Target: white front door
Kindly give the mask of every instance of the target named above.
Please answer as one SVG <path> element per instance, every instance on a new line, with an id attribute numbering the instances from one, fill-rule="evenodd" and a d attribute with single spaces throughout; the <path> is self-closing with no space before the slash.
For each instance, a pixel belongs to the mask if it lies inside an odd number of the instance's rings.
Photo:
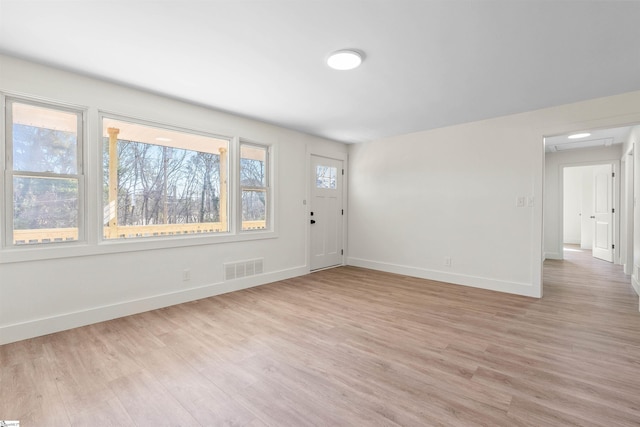
<path id="1" fill-rule="evenodd" d="M 594 169 L 594 193 L 593 238 L 593 242 L 592 253 L 594 257 L 608 261 L 613 263 L 613 164 L 597 166 Z"/>
<path id="2" fill-rule="evenodd" d="M 341 160 L 333 159 L 311 155 L 311 189 L 310 218 L 311 235 L 310 240 L 310 269 L 315 270 L 342 264 L 343 260 L 343 213 L 342 199 L 343 165 Z"/>

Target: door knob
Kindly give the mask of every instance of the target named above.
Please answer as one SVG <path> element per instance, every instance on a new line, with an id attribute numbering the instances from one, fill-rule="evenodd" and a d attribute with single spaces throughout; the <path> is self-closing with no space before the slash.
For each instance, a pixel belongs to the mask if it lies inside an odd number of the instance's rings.
<path id="1" fill-rule="evenodd" d="M 595 219 L 597 217 L 593 216 L 590 216 L 591 219 Z"/>
<path id="2" fill-rule="evenodd" d="M 314 224 L 317 222 L 315 220 L 311 219 L 310 222 L 310 224 Z"/>

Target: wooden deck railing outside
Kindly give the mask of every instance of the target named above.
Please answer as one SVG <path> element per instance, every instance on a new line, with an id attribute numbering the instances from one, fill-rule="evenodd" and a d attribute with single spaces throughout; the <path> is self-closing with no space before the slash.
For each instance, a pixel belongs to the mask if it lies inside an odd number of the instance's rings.
<path id="1" fill-rule="evenodd" d="M 104 227 L 104 239 L 144 237 L 197 234 L 212 233 L 216 233 L 224 231 L 221 221 L 214 223 L 167 224 L 155 225 L 131 226 Z M 46 229 L 36 229 L 14 230 L 13 234 L 14 240 L 14 244 L 28 244 L 73 241 L 78 240 L 78 228 L 48 228 Z M 266 228 L 266 221 L 243 221 L 242 226 L 242 230 L 258 230 Z"/>

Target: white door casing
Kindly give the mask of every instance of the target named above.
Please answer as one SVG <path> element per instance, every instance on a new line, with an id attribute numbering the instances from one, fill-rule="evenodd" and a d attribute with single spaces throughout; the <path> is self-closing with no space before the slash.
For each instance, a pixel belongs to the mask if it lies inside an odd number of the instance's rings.
<path id="1" fill-rule="evenodd" d="M 624 255 L 620 258 L 623 265 L 625 274 L 629 275 L 633 275 L 633 269 L 634 247 L 633 243 L 634 229 L 634 212 L 635 208 L 634 203 L 634 168 L 633 143 L 631 143 L 628 151 L 623 156 L 624 174 L 621 176 L 624 190 L 622 197 L 624 202 L 621 206 L 621 214 L 624 218 L 621 221 L 622 226 L 620 235 L 621 239 L 621 248 Z"/>
<path id="2" fill-rule="evenodd" d="M 592 253 L 594 257 L 613 263 L 613 175 L 613 165 L 608 164 L 595 167 L 594 174 L 594 196 L 593 200 L 594 204 L 593 217 L 593 244 Z"/>
<path id="3" fill-rule="evenodd" d="M 310 226 L 310 269 L 315 270 L 343 264 L 343 205 L 343 164 L 342 160 L 333 159 L 311 155 L 311 200 L 309 212 Z"/>

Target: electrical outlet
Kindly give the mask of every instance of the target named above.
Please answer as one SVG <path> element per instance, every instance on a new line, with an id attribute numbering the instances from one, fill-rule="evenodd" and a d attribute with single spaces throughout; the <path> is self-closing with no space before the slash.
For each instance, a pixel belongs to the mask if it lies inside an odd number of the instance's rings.
<path id="1" fill-rule="evenodd" d="M 450 267 L 452 266 L 452 262 L 451 257 L 448 257 L 448 256 L 444 258 L 444 265 L 448 267 Z"/>
<path id="2" fill-rule="evenodd" d="M 535 201 L 533 196 L 528 196 L 527 199 L 527 206 L 530 207 L 534 207 L 534 201 Z"/>
<path id="3" fill-rule="evenodd" d="M 190 269 L 184 269 L 183 272 L 183 277 L 182 275 L 183 281 L 189 281 L 191 278 L 191 273 Z"/>
<path id="4" fill-rule="evenodd" d="M 525 206 L 525 197 L 523 196 L 518 196 L 516 202 L 516 207 L 521 208 Z"/>

